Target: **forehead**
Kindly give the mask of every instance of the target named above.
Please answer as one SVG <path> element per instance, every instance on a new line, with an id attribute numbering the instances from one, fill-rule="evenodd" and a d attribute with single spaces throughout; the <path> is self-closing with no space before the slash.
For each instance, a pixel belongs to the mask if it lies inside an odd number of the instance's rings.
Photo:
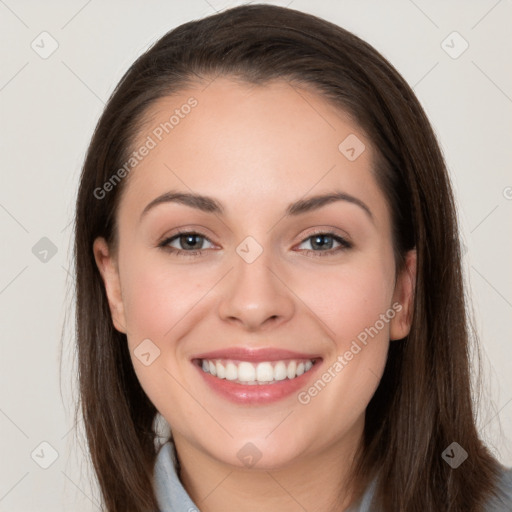
<path id="1" fill-rule="evenodd" d="M 310 194 L 322 193 L 333 188 L 364 197 L 378 208 L 386 207 L 373 175 L 373 149 L 370 141 L 349 115 L 332 105 L 319 94 L 284 81 L 276 81 L 260 85 L 241 83 L 225 77 L 220 77 L 208 83 L 190 87 L 174 95 L 162 98 L 149 108 L 134 145 L 135 152 L 144 146 L 150 147 L 130 172 L 124 202 L 141 211 L 147 202 L 167 189 L 192 191 L 216 197 L 222 202 L 233 203 L 234 198 L 244 197 L 244 205 L 259 208 L 278 203 L 284 204 Z"/>

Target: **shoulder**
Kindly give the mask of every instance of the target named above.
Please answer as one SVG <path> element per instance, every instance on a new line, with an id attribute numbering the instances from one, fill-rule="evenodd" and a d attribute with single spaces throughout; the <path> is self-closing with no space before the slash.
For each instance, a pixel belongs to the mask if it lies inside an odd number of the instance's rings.
<path id="1" fill-rule="evenodd" d="M 508 512 L 512 511 L 512 468 L 503 467 L 499 476 L 495 496 L 492 496 L 488 501 L 485 508 L 485 512 Z"/>
<path id="2" fill-rule="evenodd" d="M 497 485 L 494 494 L 488 499 L 483 508 L 483 512 L 512 512 L 512 468 L 508 468 L 502 466 L 498 476 Z M 347 512 L 373 512 L 380 511 L 379 506 L 373 501 L 377 482 L 375 477 L 366 490 L 360 501 L 348 509 Z"/>

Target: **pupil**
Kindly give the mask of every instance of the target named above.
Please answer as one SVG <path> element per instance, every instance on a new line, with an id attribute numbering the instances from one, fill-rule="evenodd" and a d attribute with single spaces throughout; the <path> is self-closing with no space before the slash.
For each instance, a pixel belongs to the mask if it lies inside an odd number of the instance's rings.
<path id="1" fill-rule="evenodd" d="M 312 247 L 315 248 L 315 246 L 318 248 L 324 248 L 327 246 L 328 249 L 332 248 L 332 238 L 328 235 L 317 235 L 313 237 Z M 329 239 L 328 243 L 325 239 Z"/>
<path id="2" fill-rule="evenodd" d="M 182 242 L 182 247 L 183 245 L 187 246 L 187 245 L 192 248 L 196 248 L 194 246 L 200 236 L 198 235 L 182 235 L 181 240 Z"/>

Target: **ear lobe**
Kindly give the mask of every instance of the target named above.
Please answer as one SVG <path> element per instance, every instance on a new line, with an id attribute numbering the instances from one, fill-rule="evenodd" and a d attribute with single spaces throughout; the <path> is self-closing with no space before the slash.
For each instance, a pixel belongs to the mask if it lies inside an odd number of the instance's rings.
<path id="1" fill-rule="evenodd" d="M 396 314 L 390 322 L 390 340 L 396 340 L 402 339 L 409 334 L 412 321 L 414 305 L 414 298 L 416 285 L 417 263 L 417 253 L 415 248 L 406 254 L 405 264 L 397 278 L 393 298 L 393 304 L 398 303 L 402 308 L 396 307 Z"/>
<path id="2" fill-rule="evenodd" d="M 102 277 L 104 284 L 111 314 L 112 319 L 114 326 L 118 331 L 126 334 L 124 308 L 123 303 L 117 262 L 108 245 L 104 238 L 100 237 L 93 242 L 93 252 L 97 267 Z"/>

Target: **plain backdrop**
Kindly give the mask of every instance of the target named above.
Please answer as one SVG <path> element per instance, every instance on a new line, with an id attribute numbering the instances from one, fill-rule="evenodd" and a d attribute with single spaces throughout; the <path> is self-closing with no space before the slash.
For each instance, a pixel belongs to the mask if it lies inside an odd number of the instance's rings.
<path id="1" fill-rule="evenodd" d="M 2 247 L 0 255 L 1 375 L 0 398 L 0 512 L 98 511 L 99 498 L 87 460 L 75 433 L 73 380 L 77 372 L 73 365 L 73 281 L 71 255 L 72 220 L 80 167 L 94 127 L 113 88 L 134 59 L 169 30 L 185 22 L 243 2 L 210 0 L 170 1 L 112 1 L 84 0 L 35 2 L 0 0 L 1 65 L 0 70 L 0 220 Z M 400 0 L 382 1 L 287 0 L 273 3 L 315 14 L 354 32 L 377 48 L 414 88 L 434 127 L 447 160 L 458 203 L 464 249 L 464 266 L 483 354 L 483 396 L 477 421 L 483 438 L 501 461 L 512 466 L 512 374 L 511 370 L 512 250 L 510 222 L 512 215 L 512 80 L 510 23 L 512 4 L 509 0 L 453 1 Z M 64 343 L 61 366 L 61 337 Z"/>

